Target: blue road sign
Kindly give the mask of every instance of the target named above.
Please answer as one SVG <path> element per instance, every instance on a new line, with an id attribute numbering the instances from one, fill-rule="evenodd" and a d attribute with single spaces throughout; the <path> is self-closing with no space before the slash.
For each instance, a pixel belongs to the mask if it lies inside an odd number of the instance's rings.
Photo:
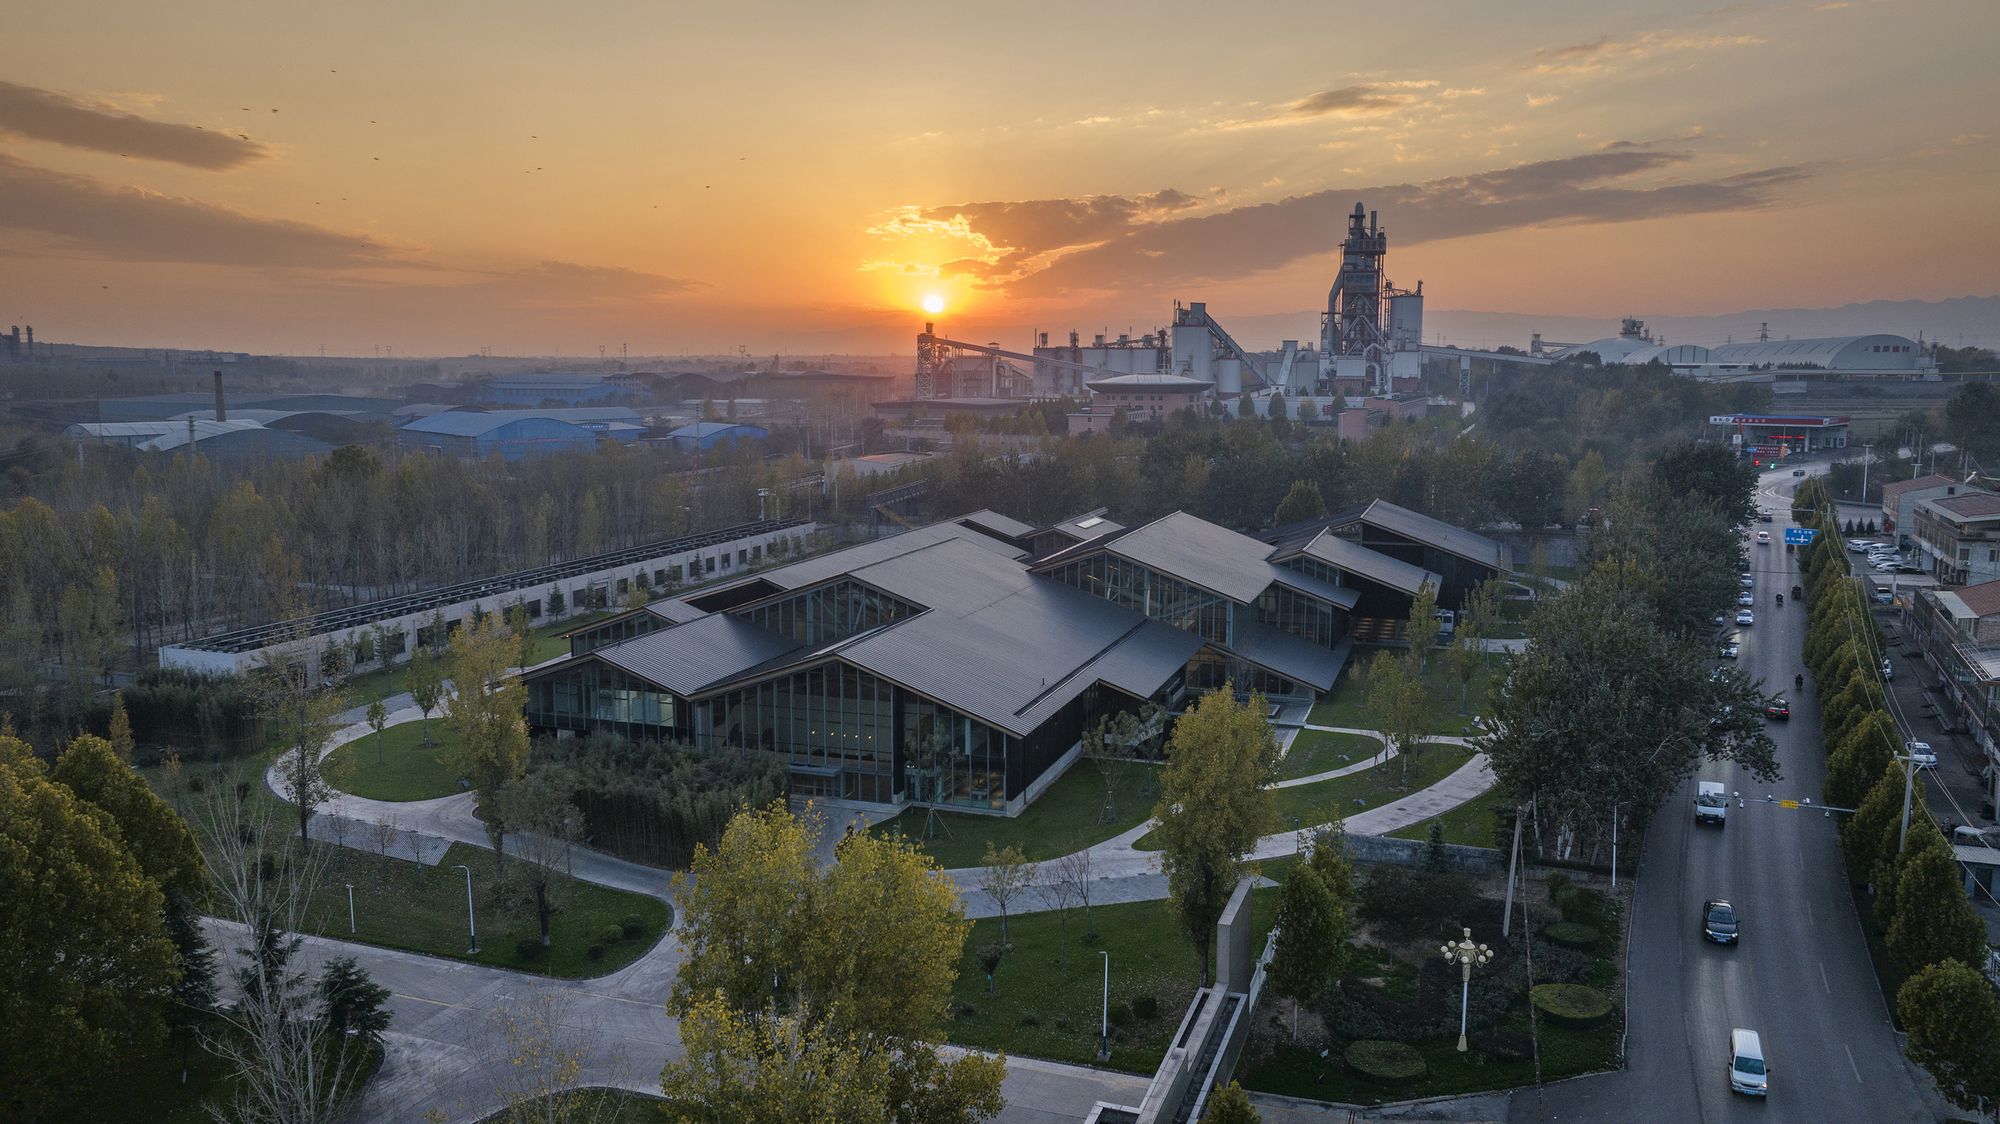
<path id="1" fill-rule="evenodd" d="M 1815 529 L 1798 527 L 1785 528 L 1784 541 L 1789 545 L 1809 545 L 1815 540 L 1819 532 Z"/>

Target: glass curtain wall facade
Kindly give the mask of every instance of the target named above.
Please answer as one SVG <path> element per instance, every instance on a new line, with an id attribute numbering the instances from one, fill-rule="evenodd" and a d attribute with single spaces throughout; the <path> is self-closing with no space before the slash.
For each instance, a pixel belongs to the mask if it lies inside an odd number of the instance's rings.
<path id="1" fill-rule="evenodd" d="M 901 787 L 895 774 L 895 688 L 888 682 L 842 663 L 830 663 L 729 691 L 705 702 L 710 714 L 708 748 L 747 747 L 773 753 L 793 766 L 796 777 L 817 778 L 815 795 L 871 802 L 890 802 Z"/>
<path id="2" fill-rule="evenodd" d="M 1172 577 L 1101 551 L 1057 568 L 1048 576 L 1092 595 L 1141 612 L 1154 619 L 1224 645 L 1232 644 L 1235 603 Z"/>
<path id="3" fill-rule="evenodd" d="M 745 620 L 808 645 L 834 643 L 859 633 L 907 618 L 919 611 L 917 607 L 859 582 L 845 581 L 816 588 L 734 614 Z"/>
<path id="4" fill-rule="evenodd" d="M 1258 601 L 1258 618 L 1260 622 L 1321 647 L 1332 648 L 1342 636 L 1344 614 L 1334 606 L 1318 598 L 1274 584 L 1261 594 Z"/>
<path id="5" fill-rule="evenodd" d="M 1018 761 L 1018 741 L 996 729 L 920 697 L 906 694 L 901 708 L 905 747 L 922 747 L 938 736 L 944 739 L 929 777 L 919 778 L 919 787 L 911 796 L 931 802 L 997 810 L 1004 810 L 1011 791 L 1018 794 L 1021 784 L 1009 785 L 1009 761 Z"/>
<path id="6" fill-rule="evenodd" d="M 572 669 L 534 679 L 527 682 L 526 722 L 539 729 L 613 733 L 632 739 L 676 740 L 685 734 L 677 729 L 677 710 L 674 696 L 610 666 L 593 660 Z"/>
<path id="7" fill-rule="evenodd" d="M 1237 695 L 1246 696 L 1253 692 L 1261 692 L 1268 698 L 1308 698 L 1313 693 L 1289 679 L 1275 674 L 1212 647 L 1204 647 L 1190 660 L 1187 670 L 1187 688 L 1192 693 L 1211 691 L 1232 683 Z"/>

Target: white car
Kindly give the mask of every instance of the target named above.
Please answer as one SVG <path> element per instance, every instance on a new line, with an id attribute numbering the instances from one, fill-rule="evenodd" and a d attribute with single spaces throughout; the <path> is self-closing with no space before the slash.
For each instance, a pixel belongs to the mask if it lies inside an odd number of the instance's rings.
<path id="1" fill-rule="evenodd" d="M 1858 554 L 1865 553 L 1872 548 L 1881 545 L 1869 540 L 1853 540 L 1847 543 L 1848 551 Z"/>
<path id="2" fill-rule="evenodd" d="M 1767 531 L 1758 531 L 1756 537 L 1757 543 L 1761 545 L 1768 545 L 1771 541 L 1771 534 Z"/>
<path id="3" fill-rule="evenodd" d="M 1753 605 L 1755 600 L 1754 595 L 1750 592 L 1746 591 L 1739 594 L 1737 604 L 1742 607 L 1749 607 Z"/>
<path id="4" fill-rule="evenodd" d="M 1734 638 L 1720 646 L 1719 653 L 1720 657 L 1726 659 L 1740 659 L 1740 643 Z"/>
<path id="5" fill-rule="evenodd" d="M 1750 608 L 1739 609 L 1734 618 L 1735 622 L 1738 626 L 1747 626 L 1754 625 L 1754 613 Z"/>
<path id="6" fill-rule="evenodd" d="M 1922 769 L 1934 768 L 1938 759 L 1931 744 L 1921 741 L 1911 740 L 1906 743 L 1906 752 L 1917 768 Z"/>
<path id="7" fill-rule="evenodd" d="M 1765 1096 L 1768 1092 L 1768 1071 L 1759 1036 L 1755 1031 L 1741 1028 L 1731 1030 L 1729 1079 L 1730 1087 L 1733 1092 L 1754 1096 Z"/>
<path id="8" fill-rule="evenodd" d="M 1748 590 L 1754 589 L 1754 579 L 1751 575 L 1745 574 L 1740 576 L 1739 582 L 1741 589 Z"/>

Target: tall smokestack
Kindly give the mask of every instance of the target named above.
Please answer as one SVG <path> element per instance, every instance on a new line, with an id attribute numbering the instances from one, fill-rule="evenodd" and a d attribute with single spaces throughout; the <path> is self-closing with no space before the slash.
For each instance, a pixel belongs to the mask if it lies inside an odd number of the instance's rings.
<path id="1" fill-rule="evenodd" d="M 216 422 L 227 421 L 223 374 L 219 369 L 213 372 L 214 394 L 214 413 Z"/>
<path id="2" fill-rule="evenodd" d="M 34 353 L 34 335 L 32 325 L 26 326 L 25 343 L 25 349 L 28 356 L 32 357 Z"/>

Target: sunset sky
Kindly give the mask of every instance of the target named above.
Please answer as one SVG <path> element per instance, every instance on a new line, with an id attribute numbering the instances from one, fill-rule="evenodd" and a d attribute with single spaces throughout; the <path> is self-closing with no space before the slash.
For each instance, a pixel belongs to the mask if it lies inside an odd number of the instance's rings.
<path id="1" fill-rule="evenodd" d="M 1169 319 L 1173 299 L 1204 300 L 1226 321 L 1323 306 L 1344 212 L 1363 200 L 1390 230 L 1392 279 L 1425 285 L 1432 307 L 1615 317 L 2000 293 L 2000 3 L 1989 0 L 1851 0 L 1722 4 L 1562 2 L 872 4 L 473 3 L 80 3 L 15 5 L 5 22 L 0 104 L 0 323 L 33 323 L 41 339 L 294 353 L 580 354 L 700 351 L 908 351 L 925 296 L 942 296 L 941 332 L 1023 346 L 1030 330 L 1144 331 Z"/>

